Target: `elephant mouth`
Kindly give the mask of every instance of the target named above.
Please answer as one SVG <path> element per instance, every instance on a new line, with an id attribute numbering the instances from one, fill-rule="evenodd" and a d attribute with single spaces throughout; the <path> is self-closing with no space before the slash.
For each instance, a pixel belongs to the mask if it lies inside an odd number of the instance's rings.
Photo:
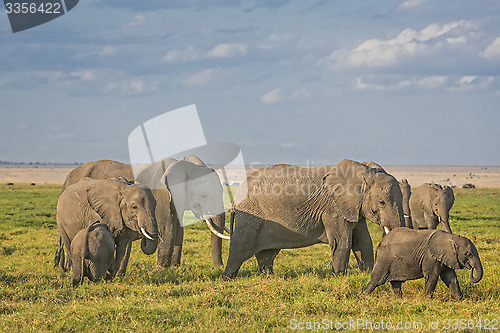
<path id="1" fill-rule="evenodd" d="M 143 236 L 150 240 L 154 241 L 157 240 L 161 240 L 159 241 L 163 242 L 163 240 L 159 234 L 151 235 L 142 227 L 140 229 Z"/>

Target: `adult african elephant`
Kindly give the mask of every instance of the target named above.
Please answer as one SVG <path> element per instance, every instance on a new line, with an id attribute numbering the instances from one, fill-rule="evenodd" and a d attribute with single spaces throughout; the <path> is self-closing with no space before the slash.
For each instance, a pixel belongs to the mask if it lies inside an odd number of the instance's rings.
<path id="1" fill-rule="evenodd" d="M 447 232 L 452 233 L 449 223 L 449 212 L 453 205 L 454 201 L 454 197 L 453 190 L 448 186 L 442 187 L 441 185 L 432 183 L 426 183 L 414 190 L 411 196 L 409 202 L 412 219 L 413 229 L 436 229 L 437 225 L 442 221 L 442 229 Z"/>
<path id="2" fill-rule="evenodd" d="M 116 247 L 115 254 L 115 260 L 110 271 L 110 277 L 114 277 L 120 268 L 125 272 L 128 261 L 126 253 L 132 241 L 142 238 L 141 243 L 141 249 L 145 254 L 150 255 L 156 251 L 158 240 L 158 229 L 156 220 L 153 213 L 155 201 L 150 192 L 121 178 L 106 179 L 98 180 L 87 178 L 66 188 L 58 199 L 56 219 L 62 243 L 56 255 L 55 264 L 61 264 L 63 244 L 68 254 L 68 258 L 72 258 L 71 243 L 79 231 L 83 230 L 97 221 L 107 224 L 113 235 Z"/>
<path id="3" fill-rule="evenodd" d="M 186 157 L 187 161 L 178 161 L 172 158 L 167 158 L 151 164 L 145 168 L 135 177 L 131 166 L 116 161 L 106 160 L 93 161 L 80 165 L 69 173 L 63 186 L 63 191 L 68 186 L 77 182 L 84 177 L 88 177 L 96 179 L 103 179 L 122 176 L 128 179 L 134 179 L 141 186 L 150 190 L 156 200 L 155 213 L 160 234 L 163 240 L 158 245 L 158 266 L 163 267 L 176 266 L 180 264 L 183 238 L 183 230 L 178 217 L 183 215 L 184 210 L 191 210 L 197 218 L 208 217 L 206 221 L 210 228 L 219 231 L 224 227 L 224 219 L 221 214 L 217 216 L 210 215 L 210 211 L 223 212 L 222 186 L 216 172 L 212 169 L 207 167 L 199 160 L 192 164 L 193 157 Z M 212 256 L 214 267 L 222 266 L 222 242 L 212 237 Z M 128 257 L 130 253 L 130 247 L 127 252 Z M 167 184 L 170 179 L 171 184 Z"/>
<path id="4" fill-rule="evenodd" d="M 318 243 L 329 244 L 332 256 L 332 268 L 334 273 L 345 273 L 351 249 L 354 251 L 361 269 L 373 269 L 373 244 L 367 228 L 365 217 L 384 228 L 386 232 L 404 225 L 401 192 L 397 181 L 392 176 L 351 160 L 343 160 L 336 165 L 310 168 L 281 164 L 263 168 L 253 172 L 237 193 L 233 210 L 234 226 L 224 278 L 229 279 L 235 277 L 242 263 L 255 254 L 261 271 L 272 271 L 273 260 L 280 249 L 305 247 Z"/>

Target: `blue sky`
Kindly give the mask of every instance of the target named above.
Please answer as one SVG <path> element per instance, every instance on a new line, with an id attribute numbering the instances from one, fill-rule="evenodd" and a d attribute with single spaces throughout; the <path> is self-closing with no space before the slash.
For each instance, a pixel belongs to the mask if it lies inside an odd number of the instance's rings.
<path id="1" fill-rule="evenodd" d="M 208 141 L 230 141 L 240 145 L 247 163 L 333 164 L 344 158 L 375 161 L 387 165 L 500 165 L 500 2 L 492 0 L 324 1 L 228 1 L 173 1 L 85 0 L 65 15 L 39 27 L 12 34 L 5 11 L 0 13 L 0 160 L 24 162 L 83 162 L 105 158 L 128 162 L 127 137 L 134 128 L 157 115 L 195 103 Z"/>

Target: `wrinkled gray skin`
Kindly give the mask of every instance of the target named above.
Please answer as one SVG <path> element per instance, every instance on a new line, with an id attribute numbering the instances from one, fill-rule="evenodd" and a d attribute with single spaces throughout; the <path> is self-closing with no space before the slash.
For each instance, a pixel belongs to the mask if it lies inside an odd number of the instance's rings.
<path id="1" fill-rule="evenodd" d="M 152 164 L 140 172 L 135 181 L 141 186 L 149 188 L 156 201 L 155 212 L 160 234 L 164 242 L 158 243 L 158 264 L 161 268 L 180 265 L 183 239 L 183 229 L 180 224 L 175 206 L 172 199 L 172 189 L 165 185 L 169 178 L 173 181 L 184 180 L 191 180 L 186 187 L 175 192 L 181 202 L 180 209 L 181 216 L 184 210 L 190 210 L 198 216 L 205 212 L 223 207 L 222 196 L 222 188 L 219 178 L 213 169 L 206 167 L 202 161 L 194 156 L 187 155 L 185 161 L 178 161 L 172 158 L 167 158 Z M 97 179 L 103 179 L 122 176 L 128 179 L 134 179 L 134 174 L 131 165 L 109 160 L 100 160 L 83 164 L 71 171 L 67 177 L 63 188 L 75 183 L 86 177 Z M 212 253 L 213 263 L 216 267 L 222 265 L 222 242 L 212 237 Z M 218 231 L 223 224 L 221 215 L 209 219 Z M 199 175 L 207 175 L 211 178 L 207 181 L 207 177 L 200 178 Z M 126 253 L 130 256 L 130 247 Z M 120 268 L 120 275 L 125 272 Z"/>
<path id="2" fill-rule="evenodd" d="M 412 224 L 409 204 L 409 200 L 411 195 L 411 188 L 407 180 L 408 179 L 402 179 L 399 183 L 400 188 L 402 193 L 402 202 L 403 210 L 405 217 L 405 226 L 412 229 Z M 371 161 L 365 161 L 361 163 L 378 171 L 378 172 L 382 172 L 387 173 L 383 167 L 376 163 Z"/>
<path id="3" fill-rule="evenodd" d="M 413 226 L 411 216 L 411 212 L 409 204 L 410 198 L 412 193 L 411 192 L 411 187 L 408 182 L 407 179 L 402 179 L 399 183 L 402 194 L 403 203 L 402 201 L 404 215 L 405 219 L 405 227 L 410 228 L 414 227 Z"/>
<path id="4" fill-rule="evenodd" d="M 449 223 L 449 212 L 453 205 L 454 201 L 454 197 L 453 190 L 448 186 L 443 187 L 438 184 L 426 183 L 413 191 L 409 202 L 412 219 L 413 229 L 436 229 L 437 225 L 442 221 L 442 230 L 452 233 Z"/>
<path id="5" fill-rule="evenodd" d="M 455 270 L 466 268 L 470 270 L 469 280 L 473 283 L 479 282 L 483 275 L 483 269 L 477 249 L 471 241 L 465 237 L 448 233 L 438 230 L 414 230 L 406 228 L 399 228 L 392 231 L 382 239 L 377 249 L 375 265 L 369 282 L 362 292 L 369 294 L 378 286 L 390 281 L 396 298 L 402 298 L 401 285 L 403 281 L 418 279 L 425 277 L 425 296 L 432 297 L 437 283 L 440 277 L 450 290 L 453 298 L 458 301 L 463 298 L 459 285 Z M 473 275 L 476 270 L 476 276 Z"/>
<path id="6" fill-rule="evenodd" d="M 335 274 L 345 274 L 351 248 L 354 253 L 361 269 L 370 271 L 373 266 L 373 245 L 367 227 L 365 218 L 391 230 L 404 224 L 400 189 L 397 181 L 390 175 L 375 170 L 355 161 L 344 160 L 333 166 L 307 168 L 281 164 L 259 169 L 251 174 L 240 188 L 236 196 L 232 215 L 235 224 L 230 244 L 228 260 L 223 278 L 229 279 L 235 277 L 242 263 L 255 254 L 261 272 L 272 272 L 273 261 L 280 249 L 305 247 L 318 243 L 329 244 L 332 256 L 332 269 Z"/>
<path id="7" fill-rule="evenodd" d="M 128 260 L 127 251 L 130 247 L 133 240 L 141 238 L 141 250 L 148 255 L 153 254 L 157 248 L 158 240 L 158 229 L 154 213 L 155 200 L 150 193 L 137 185 L 129 183 L 124 179 L 117 178 L 97 180 L 86 178 L 66 188 L 59 198 L 57 205 L 57 213 L 56 218 L 61 242 L 58 252 L 56 252 L 55 263 L 63 265 L 61 251 L 63 251 L 62 244 L 66 249 L 69 258 L 73 258 L 70 247 L 73 240 L 77 233 L 91 225 L 96 221 L 101 221 L 109 227 L 113 234 L 116 248 L 115 253 L 115 259 L 111 271 L 111 278 L 115 277 L 119 269 L 125 271 Z"/>
<path id="8" fill-rule="evenodd" d="M 90 226 L 78 232 L 71 243 L 71 252 L 72 256 L 71 260 L 73 264 L 73 287 L 76 288 L 83 282 L 83 278 L 88 277 L 92 282 L 97 282 L 104 278 L 111 278 L 107 275 L 113 263 L 115 242 L 111 231 L 106 224 L 97 221 Z"/>

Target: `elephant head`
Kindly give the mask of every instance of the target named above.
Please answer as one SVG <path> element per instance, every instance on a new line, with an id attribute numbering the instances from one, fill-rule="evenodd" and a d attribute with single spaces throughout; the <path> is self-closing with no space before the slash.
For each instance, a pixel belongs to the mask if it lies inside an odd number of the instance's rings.
<path id="1" fill-rule="evenodd" d="M 167 168 L 164 174 L 163 179 L 171 194 L 174 206 L 181 222 L 184 210 L 191 210 L 197 219 L 208 219 L 217 216 L 224 212 L 223 197 L 223 188 L 217 173 L 212 169 L 208 167 L 194 164 L 192 162 L 180 160 L 173 163 Z"/>
<path id="2" fill-rule="evenodd" d="M 465 237 L 444 232 L 437 230 L 429 237 L 428 244 L 430 253 L 432 257 L 452 269 L 461 269 L 465 268 L 470 269 L 469 280 L 473 283 L 477 283 L 482 279 L 483 273 L 483 267 L 477 250 L 474 244 L 469 239 Z M 476 271 L 476 276 L 474 276 L 474 271 Z"/>
<path id="3" fill-rule="evenodd" d="M 378 169 L 371 168 L 363 164 L 350 160 L 343 160 L 333 167 L 329 171 L 323 179 L 327 190 L 333 197 L 334 203 L 341 215 L 347 220 L 353 222 L 357 222 L 360 218 L 361 214 L 373 222 L 380 225 L 386 234 L 393 229 L 404 225 L 402 202 L 402 195 L 397 180 L 392 176 Z"/>
<path id="4" fill-rule="evenodd" d="M 141 243 L 141 248 L 144 253 L 148 255 L 153 254 L 156 250 L 158 239 L 158 228 L 154 214 L 155 204 L 155 200 L 149 191 L 123 179 L 114 178 L 95 181 L 87 190 L 87 198 L 90 205 L 110 228 L 115 234 L 127 228 L 140 234 L 142 238 Z"/>

